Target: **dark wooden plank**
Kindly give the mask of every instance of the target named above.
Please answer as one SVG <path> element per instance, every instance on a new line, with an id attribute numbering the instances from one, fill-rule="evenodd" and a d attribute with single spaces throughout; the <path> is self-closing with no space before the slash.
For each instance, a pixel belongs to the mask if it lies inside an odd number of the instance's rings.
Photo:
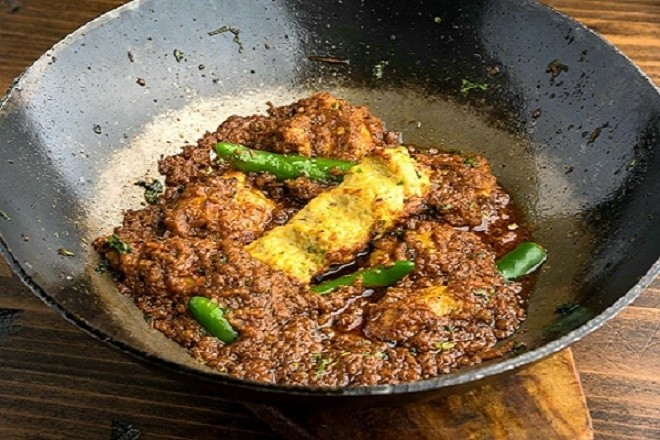
<path id="1" fill-rule="evenodd" d="M 657 289 L 649 289 L 634 305 L 627 308 L 597 332 L 587 337 L 573 348 L 583 381 L 589 407 L 591 409 L 598 438 L 610 438 L 611 434 L 640 439 L 660 438 L 660 410 L 658 384 L 660 357 L 660 308 L 640 307 L 636 303 L 653 303 L 658 295 Z"/>
<path id="2" fill-rule="evenodd" d="M 171 379 L 156 373 L 143 365 L 81 332 L 36 298 L 7 269 L 6 263 L 0 260 L 0 311 L 24 308 L 20 313 L 13 313 L 11 322 L 3 322 L 0 315 L 0 330 L 12 328 L 11 336 L 0 342 L 0 439 L 72 439 L 111 438 L 113 420 L 133 425 L 131 434 L 153 439 L 266 439 L 279 437 L 266 425 L 240 404 L 197 389 L 191 390 Z M 127 440 L 138 437 L 126 436 L 120 438 Z"/>
<path id="3" fill-rule="evenodd" d="M 642 69 L 656 84 L 660 84 L 660 3 L 656 0 L 619 0 L 615 1 L 597 0 L 542 0 L 541 2 L 553 7 L 583 23 L 601 34 L 609 41 L 614 44 L 639 65 Z"/>
<path id="4" fill-rule="evenodd" d="M 0 90 L 4 90 L 9 86 L 11 79 L 15 77 L 55 43 L 88 21 L 122 4 L 125 0 L 95 0 L 75 1 L 21 0 L 11 3 L 20 5 L 20 9 L 14 13 L 4 0 L 0 4 L 0 61 Z"/>
<path id="5" fill-rule="evenodd" d="M 69 439 L 109 438 L 111 420 L 129 421 L 151 438 L 194 438 L 198 439 L 227 438 L 231 439 L 258 438 L 276 438 L 275 434 L 240 404 L 197 389 L 192 390 L 173 380 L 160 375 L 79 331 L 50 330 L 51 340 L 61 342 L 52 344 L 48 339 L 48 331 L 32 325 L 37 321 L 42 322 L 45 315 L 52 321 L 63 321 L 53 311 L 47 310 L 40 314 L 25 312 L 16 316 L 12 326 L 18 329 L 0 345 L 0 427 L 17 429 L 15 438 L 45 438 L 53 435 Z M 19 428 L 25 425 L 35 427 L 31 435 L 26 437 Z"/>
<path id="6" fill-rule="evenodd" d="M 253 410 L 288 438 L 304 440 L 310 439 L 329 440 L 345 439 L 366 440 L 447 440 L 472 438 L 500 440 L 511 439 L 567 439 L 584 440 L 593 438 L 589 414 L 570 350 L 565 350 L 514 375 L 502 378 L 496 382 L 460 395 L 437 399 L 427 402 L 387 408 L 348 409 L 344 408 L 280 410 L 276 408 L 252 406 Z"/>

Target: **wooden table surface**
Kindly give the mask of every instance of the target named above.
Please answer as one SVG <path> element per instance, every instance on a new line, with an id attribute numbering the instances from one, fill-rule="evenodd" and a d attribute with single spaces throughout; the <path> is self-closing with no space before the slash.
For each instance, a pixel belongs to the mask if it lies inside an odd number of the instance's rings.
<path id="1" fill-rule="evenodd" d="M 38 301 L 10 272 L 0 258 L 0 439 L 65 438 L 108 438 L 126 440 L 164 438 L 278 438 L 277 434 L 240 406 L 199 390 L 187 390 L 176 382 L 154 374 L 144 367 L 85 335 Z M 656 280 L 635 302 L 602 328 L 572 347 L 590 407 L 597 438 L 628 439 L 660 438 L 660 281 Z M 57 41 L 92 18 L 121 4 L 123 0 L 0 0 L 0 90 L 6 89 L 17 75 Z M 543 0 L 548 4 L 573 17 L 602 34 L 636 62 L 656 83 L 660 85 L 660 0 Z"/>

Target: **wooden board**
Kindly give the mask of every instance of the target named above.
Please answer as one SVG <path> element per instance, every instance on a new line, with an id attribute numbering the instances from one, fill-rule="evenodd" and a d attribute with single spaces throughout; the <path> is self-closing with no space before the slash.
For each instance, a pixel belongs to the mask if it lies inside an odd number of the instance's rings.
<path id="1" fill-rule="evenodd" d="M 441 398 L 426 402 L 386 408 L 284 410 L 268 406 L 250 405 L 250 409 L 284 436 L 293 440 L 338 440 L 343 439 L 366 440 L 427 440 L 484 439 L 502 440 L 507 439 L 566 439 L 585 440 L 593 438 L 591 421 L 580 382 L 570 350 L 565 350 L 516 374 L 464 394 Z"/>
<path id="2" fill-rule="evenodd" d="M 36 299 L 13 277 L 0 258 L 0 334 L 0 407 L 0 439 L 177 439 L 254 439 L 282 437 L 241 405 L 200 389 L 187 389 L 177 382 L 159 375 L 77 330 Z M 657 383 L 660 361 L 660 279 L 637 300 L 601 329 L 573 346 L 573 351 L 593 420 L 596 439 L 643 439 L 660 438 L 660 391 Z M 121 4 L 124 0 L 0 0 L 0 90 L 5 90 L 19 73 L 59 39 L 94 17 Z M 587 24 L 616 44 L 660 85 L 660 4 L 658 0 L 544 0 L 549 4 Z M 434 402 L 419 410 L 391 410 L 383 426 L 402 439 L 424 438 L 418 428 L 430 426 L 440 439 L 445 431 L 438 428 L 437 421 L 450 417 L 453 405 L 467 406 L 490 399 L 495 390 L 476 391 L 485 394 L 454 397 L 442 403 Z M 344 438 L 360 438 L 378 427 L 379 415 L 350 413 L 338 421 L 332 414 L 293 418 L 289 430 L 295 427 L 304 434 L 327 435 L 327 425 L 341 426 L 351 424 L 359 430 Z M 469 414 L 473 421 L 486 420 L 489 414 L 498 414 L 493 406 L 479 407 Z M 516 412 L 517 419 L 543 422 L 543 408 L 529 412 Z M 494 438 L 495 430 L 490 430 L 487 437 L 481 430 L 470 434 L 475 438 Z M 272 422 L 277 413 L 262 409 L 261 415 Z M 534 408 L 534 398 L 531 393 L 527 398 L 526 408 Z M 509 397 L 516 394 L 510 392 L 502 410 L 511 411 Z M 541 380 L 551 376 L 540 363 Z M 573 420 L 570 426 L 581 426 Z"/>

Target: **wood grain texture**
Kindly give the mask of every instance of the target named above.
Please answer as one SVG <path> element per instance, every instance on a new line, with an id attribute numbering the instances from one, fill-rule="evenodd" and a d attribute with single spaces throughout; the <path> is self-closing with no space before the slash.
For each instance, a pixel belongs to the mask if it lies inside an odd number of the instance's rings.
<path id="1" fill-rule="evenodd" d="M 5 277 L 11 277 L 12 273 L 11 270 L 4 260 L 0 257 L 0 278 Z"/>
<path id="2" fill-rule="evenodd" d="M 274 439 L 280 437 L 242 405 L 201 389 L 188 389 L 178 382 L 159 374 L 143 365 L 81 332 L 44 305 L 15 278 L 0 277 L 0 393 L 0 439 L 111 439 L 134 440 L 140 434 L 149 439 Z M 18 305 L 24 311 L 4 320 L 2 311 L 14 311 Z"/>
<path id="3" fill-rule="evenodd" d="M 493 383 L 462 394 L 399 407 L 355 409 L 338 408 L 319 410 L 280 410 L 276 408 L 250 405 L 254 412 L 288 438 L 292 440 L 349 440 L 428 440 L 481 439 L 504 440 L 566 439 L 585 440 L 594 438 L 579 378 L 576 373 L 571 350 L 565 350 L 514 375 L 504 377 Z"/>
<path id="4" fill-rule="evenodd" d="M 0 439 L 57 438 L 61 439 L 112 438 L 134 439 L 143 431 L 145 438 L 277 438 L 276 434 L 241 407 L 198 390 L 187 390 L 177 383 L 154 374 L 143 366 L 83 334 L 37 300 L 14 278 L 7 278 L 8 269 L 0 257 L 0 308 L 20 309 L 25 311 L 1 322 L 0 328 L 12 329 L 11 341 L 0 342 Z M 643 439 L 660 438 L 660 392 L 657 384 L 660 373 L 660 280 L 656 280 L 637 301 L 598 331 L 573 346 L 574 354 L 592 415 L 596 439 Z M 123 0 L 0 0 L 0 90 L 7 89 L 13 79 L 53 44 L 92 18 L 121 4 Z M 550 5 L 586 24 L 603 35 L 637 63 L 656 84 L 660 84 L 660 0 L 544 0 Z"/>

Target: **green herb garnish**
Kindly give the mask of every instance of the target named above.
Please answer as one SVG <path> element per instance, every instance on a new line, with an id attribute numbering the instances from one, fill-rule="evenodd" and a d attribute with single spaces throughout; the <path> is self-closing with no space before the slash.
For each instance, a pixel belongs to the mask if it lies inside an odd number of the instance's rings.
<path id="1" fill-rule="evenodd" d="M 142 180 L 139 181 L 134 184 L 141 187 L 145 188 L 144 197 L 146 202 L 153 205 L 158 203 L 158 196 L 164 192 L 164 188 L 161 182 L 157 180 L 154 180 L 149 182 Z"/>
<path id="2" fill-rule="evenodd" d="M 118 235 L 112 234 L 107 240 L 106 244 L 111 248 L 120 254 L 127 254 L 132 252 L 132 247 L 123 241 L 121 239 Z"/>
<path id="3" fill-rule="evenodd" d="M 465 158 L 463 163 L 468 167 L 471 168 L 475 168 L 473 167 L 479 166 L 480 163 L 475 157 L 469 156 Z"/>
<path id="4" fill-rule="evenodd" d="M 223 26 L 215 30 L 208 32 L 208 36 L 213 36 L 221 34 L 226 32 L 230 32 L 233 36 L 232 42 L 238 45 L 238 53 L 242 53 L 244 49 L 242 42 L 240 38 L 240 29 L 232 27 L 227 26 Z"/>
<path id="5" fill-rule="evenodd" d="M 11 221 L 11 217 L 6 213 L 4 211 L 0 210 L 0 218 L 5 219 L 3 220 Z"/>
<path id="6" fill-rule="evenodd" d="M 332 360 L 327 358 L 322 358 L 324 359 L 320 359 L 320 362 L 317 367 L 316 372 L 316 377 L 318 378 L 324 374 L 327 367 L 335 365 L 338 362 L 333 362 Z"/>
<path id="7" fill-rule="evenodd" d="M 548 65 L 546 69 L 546 73 L 551 73 L 552 77 L 553 78 L 557 77 L 561 72 L 568 72 L 568 66 L 562 63 L 560 59 L 556 59 L 551 62 Z"/>
<path id="8" fill-rule="evenodd" d="M 373 74 L 373 76 L 377 78 L 378 79 L 382 79 L 384 71 L 384 67 L 388 65 L 390 63 L 387 61 L 382 60 L 382 61 L 374 66 L 372 70 Z"/>
<path id="9" fill-rule="evenodd" d="M 181 51 L 177 49 L 176 48 L 173 52 L 174 57 L 177 62 L 181 62 L 182 61 L 184 57 L 184 53 Z"/>
<path id="10" fill-rule="evenodd" d="M 485 91 L 489 88 L 489 84 L 483 83 L 474 83 L 466 79 L 462 79 L 460 91 L 462 92 L 460 93 L 466 94 L 473 90 L 478 90 Z"/>

